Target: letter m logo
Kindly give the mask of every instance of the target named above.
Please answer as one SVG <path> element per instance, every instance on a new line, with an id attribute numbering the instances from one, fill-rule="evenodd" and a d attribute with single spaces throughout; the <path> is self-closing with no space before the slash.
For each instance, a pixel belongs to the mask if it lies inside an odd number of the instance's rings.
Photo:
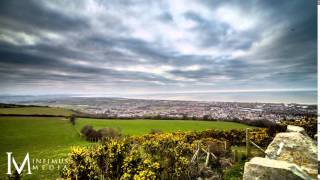
<path id="1" fill-rule="evenodd" d="M 7 152 L 8 160 L 8 169 L 7 174 L 11 175 L 12 174 L 11 169 L 11 164 L 12 162 L 15 168 L 19 175 L 20 173 L 21 175 L 22 170 L 23 170 L 26 163 L 27 163 L 28 169 L 28 174 L 33 174 L 31 173 L 30 164 L 29 153 L 27 153 L 20 167 L 19 167 L 14 158 L 12 155 L 12 152 Z"/>

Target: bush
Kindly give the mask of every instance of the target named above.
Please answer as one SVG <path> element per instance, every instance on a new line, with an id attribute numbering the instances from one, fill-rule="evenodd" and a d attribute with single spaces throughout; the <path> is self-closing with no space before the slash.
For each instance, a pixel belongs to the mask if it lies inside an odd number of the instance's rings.
<path id="1" fill-rule="evenodd" d="M 113 128 L 101 128 L 103 129 L 99 129 L 98 132 L 99 134 L 100 132 L 101 138 L 111 139 L 120 138 L 121 136 L 121 134 L 117 129 Z"/>
<path id="2" fill-rule="evenodd" d="M 119 139 L 112 139 L 101 144 L 96 145 L 91 148 L 74 148 L 71 154 L 68 166 L 69 167 L 62 172 L 63 177 L 68 178 L 73 178 L 76 174 L 79 179 L 92 179 L 103 176 L 107 179 L 189 179 L 189 177 L 198 177 L 199 175 L 197 170 L 199 163 L 191 164 L 190 160 L 193 156 L 197 141 L 190 143 L 187 140 L 184 133 L 168 134 L 163 134 L 149 135 Z"/>
<path id="3" fill-rule="evenodd" d="M 81 129 L 81 133 L 85 136 L 86 140 L 96 142 L 103 139 L 106 140 L 114 139 L 119 138 L 121 137 L 121 133 L 117 130 L 113 128 L 105 128 L 99 129 L 97 132 L 95 129 L 94 130 L 92 126 L 86 125 Z"/>
<path id="4" fill-rule="evenodd" d="M 212 138 L 223 141 L 228 141 L 231 146 L 235 145 L 237 146 L 241 146 L 245 145 L 245 132 L 246 131 L 242 130 L 235 129 L 224 131 L 212 129 L 210 130 L 203 131 L 201 132 L 187 133 L 186 136 L 189 140 L 192 140 L 206 138 Z M 254 129 L 250 129 L 250 140 L 254 141 L 257 145 L 265 147 L 272 141 L 273 137 L 269 135 L 269 132 L 267 128 L 256 128 Z"/>
<path id="5" fill-rule="evenodd" d="M 285 130 L 287 125 L 291 125 L 303 127 L 308 135 L 312 138 L 314 138 L 314 135 L 317 134 L 317 118 L 315 117 L 305 117 L 305 118 L 298 120 L 290 120 L 282 121 L 281 124 L 285 127 L 284 130 Z"/>
<path id="6" fill-rule="evenodd" d="M 87 125 L 83 127 L 80 132 L 81 132 L 81 134 L 85 135 L 85 136 L 91 132 L 89 131 L 93 131 L 94 130 L 92 126 L 88 125 Z"/>
<path id="7" fill-rule="evenodd" d="M 87 125 L 85 126 L 81 129 L 81 133 L 85 136 L 86 140 L 94 142 L 96 142 L 101 139 L 102 135 L 101 137 L 101 134 L 94 129 L 93 128 L 92 126 Z"/>
<path id="8" fill-rule="evenodd" d="M 150 134 L 159 134 L 163 133 L 163 131 L 159 129 L 151 129 L 150 132 Z"/>
<path id="9" fill-rule="evenodd" d="M 73 150 L 69 158 L 70 159 L 66 169 L 62 173 L 63 177 L 68 178 L 74 178 L 76 174 L 79 179 L 98 179 L 102 176 L 106 179 L 195 179 L 203 175 L 221 178 L 228 168 L 233 164 L 230 146 L 235 145 L 245 145 L 245 130 L 239 130 L 222 131 L 216 130 L 208 130 L 201 132 L 178 132 L 172 133 L 150 134 L 139 136 L 134 136 L 123 138 L 114 138 L 95 145 L 91 148 L 80 148 L 80 150 Z M 260 145 L 268 144 L 270 140 L 267 129 L 261 128 L 257 129 L 251 129 L 251 139 L 256 143 Z M 203 168 L 206 154 L 201 149 L 201 153 L 195 162 L 190 162 L 198 146 L 215 154 L 216 158 L 209 158 L 208 168 Z M 111 137 L 116 137 L 113 130 L 108 128 L 99 132 L 100 136 L 103 131 Z M 95 130 L 90 126 L 86 126 L 82 129 L 82 133 L 90 134 Z"/>

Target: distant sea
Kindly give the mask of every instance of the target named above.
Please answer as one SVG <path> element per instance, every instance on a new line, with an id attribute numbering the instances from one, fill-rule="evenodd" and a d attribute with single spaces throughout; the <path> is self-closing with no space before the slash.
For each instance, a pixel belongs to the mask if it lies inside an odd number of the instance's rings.
<path id="1" fill-rule="evenodd" d="M 83 94 L 71 95 L 31 95 L 16 95 L 0 95 L 0 103 L 14 103 L 38 101 L 44 100 L 64 98 L 71 97 L 94 97 L 123 98 L 139 99 L 170 100 L 176 100 L 199 101 L 205 101 L 228 102 L 237 102 L 270 103 L 283 103 L 290 104 L 288 103 L 307 104 L 317 104 L 317 90 L 313 91 L 287 91 L 249 92 L 209 92 L 175 93 L 164 93 L 142 94 L 129 95 L 111 94 L 107 94 L 99 95 L 95 94 L 87 95 Z"/>
<path id="2" fill-rule="evenodd" d="M 282 91 L 278 92 L 227 92 L 193 93 L 181 93 L 155 94 L 135 95 L 127 96 L 127 98 L 155 99 L 174 100 L 183 100 L 204 101 L 208 101 L 231 102 L 249 102 L 272 103 L 287 103 L 310 104 L 317 104 L 317 91 Z"/>

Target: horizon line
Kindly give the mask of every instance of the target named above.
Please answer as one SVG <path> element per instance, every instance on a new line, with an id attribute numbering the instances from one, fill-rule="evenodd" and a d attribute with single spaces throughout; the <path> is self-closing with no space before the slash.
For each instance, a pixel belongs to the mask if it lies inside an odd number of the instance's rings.
<path id="1" fill-rule="evenodd" d="M 20 93 L 12 94 L 0 94 L 0 96 L 44 96 L 49 95 L 47 96 L 62 95 L 68 95 L 72 96 L 77 95 L 94 95 L 99 96 L 114 95 L 118 96 L 121 95 L 137 95 L 164 94 L 180 94 L 207 93 L 248 93 L 253 92 L 251 93 L 258 92 L 299 92 L 308 91 L 306 92 L 319 91 L 315 88 L 311 89 L 310 88 L 306 89 L 301 89 L 296 88 L 298 89 L 240 89 L 234 90 L 236 89 L 230 90 L 214 90 L 194 91 L 181 91 L 165 92 L 159 91 L 161 92 L 145 92 L 125 93 L 120 93 L 122 94 L 112 92 L 110 93 L 68 93 L 62 94 L 64 93 L 48 94 L 44 94 L 40 93 L 36 94 L 18 94 Z"/>

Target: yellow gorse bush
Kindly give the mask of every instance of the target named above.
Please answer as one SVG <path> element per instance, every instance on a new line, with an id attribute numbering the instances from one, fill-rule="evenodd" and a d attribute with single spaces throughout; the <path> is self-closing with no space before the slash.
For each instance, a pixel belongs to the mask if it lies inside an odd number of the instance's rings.
<path id="1" fill-rule="evenodd" d="M 92 179 L 101 179 L 102 176 L 105 179 L 119 179 L 123 180 L 142 179 L 187 179 L 198 176 L 196 169 L 197 164 L 192 164 L 190 161 L 198 145 L 205 150 L 208 144 L 225 144 L 224 141 L 230 145 L 241 145 L 245 143 L 245 132 L 241 130 L 220 131 L 214 130 L 208 130 L 201 132 L 182 132 L 155 134 L 149 134 L 141 136 L 133 136 L 121 139 L 112 139 L 102 143 L 96 144 L 91 147 L 72 147 L 68 162 L 68 168 L 62 171 L 63 178 Z M 250 130 L 250 139 L 259 145 L 267 145 L 270 141 L 270 137 L 267 129 L 259 128 Z M 217 153 L 222 155 L 227 153 Z M 221 150 L 216 147 L 215 150 Z M 230 149 L 225 150 L 229 151 Z"/>

